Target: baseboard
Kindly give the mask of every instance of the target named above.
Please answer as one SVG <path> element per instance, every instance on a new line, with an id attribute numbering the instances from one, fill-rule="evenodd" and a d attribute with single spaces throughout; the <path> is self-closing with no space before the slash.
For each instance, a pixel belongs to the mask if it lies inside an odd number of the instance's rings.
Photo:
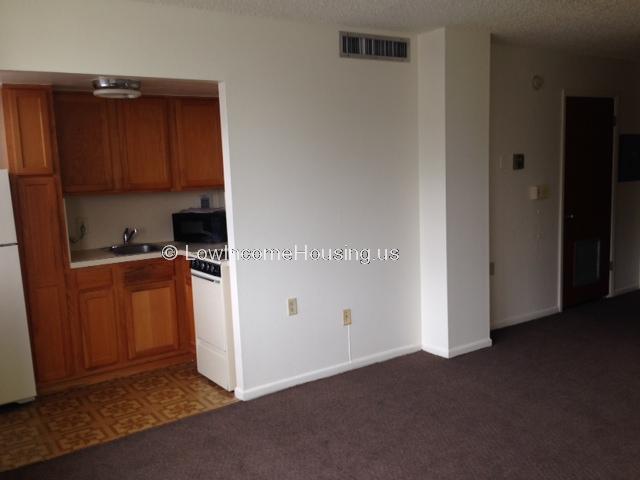
<path id="1" fill-rule="evenodd" d="M 427 344 L 422 345 L 423 350 L 429 353 L 446 358 L 451 358 L 485 348 L 492 346 L 492 340 L 488 338 L 450 348 L 444 348 Z"/>
<path id="2" fill-rule="evenodd" d="M 248 389 L 236 388 L 234 393 L 237 398 L 244 401 L 253 399 L 298 385 L 335 375 L 400 356 L 416 352 L 421 349 L 419 345 L 410 345 L 385 351 L 371 355 L 355 359 L 350 362 L 346 362 L 294 376 Z"/>
<path id="3" fill-rule="evenodd" d="M 617 289 L 615 289 L 611 295 L 611 297 L 613 297 L 625 294 L 639 289 L 640 285 L 636 284 L 632 284 L 634 285 L 628 285 L 628 286 Z"/>
<path id="4" fill-rule="evenodd" d="M 548 308 L 526 313 L 526 314 L 515 316 L 509 317 L 498 321 L 492 322 L 491 329 L 493 330 L 503 328 L 537 319 L 552 315 L 560 312 L 559 306 L 554 306 Z"/>
<path id="5" fill-rule="evenodd" d="M 450 358 L 449 355 L 449 350 L 446 348 L 444 348 L 430 344 L 423 344 L 422 346 L 422 350 L 426 351 L 428 353 L 445 358 Z"/>

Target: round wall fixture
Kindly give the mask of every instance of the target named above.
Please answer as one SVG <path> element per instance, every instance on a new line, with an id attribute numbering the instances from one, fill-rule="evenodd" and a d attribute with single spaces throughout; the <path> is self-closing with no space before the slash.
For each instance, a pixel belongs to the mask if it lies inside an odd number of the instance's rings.
<path id="1" fill-rule="evenodd" d="M 141 96 L 140 88 L 141 86 L 141 82 L 137 80 L 101 77 L 93 81 L 94 90 L 93 94 L 98 97 L 114 99 L 133 99 Z"/>
<path id="2" fill-rule="evenodd" d="M 542 76 L 538 75 L 534 75 L 532 79 L 532 88 L 537 91 L 541 89 L 543 87 L 544 83 L 544 79 Z"/>

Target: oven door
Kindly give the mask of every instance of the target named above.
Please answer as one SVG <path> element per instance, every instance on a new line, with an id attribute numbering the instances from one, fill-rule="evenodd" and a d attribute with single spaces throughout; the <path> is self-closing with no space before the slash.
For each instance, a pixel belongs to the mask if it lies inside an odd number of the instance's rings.
<path id="1" fill-rule="evenodd" d="M 230 391 L 236 388 L 233 381 L 231 356 L 229 342 L 232 337 L 227 330 L 226 311 L 223 288 L 219 277 L 192 270 L 192 284 L 196 341 L 197 369 L 201 374 L 220 386 Z"/>

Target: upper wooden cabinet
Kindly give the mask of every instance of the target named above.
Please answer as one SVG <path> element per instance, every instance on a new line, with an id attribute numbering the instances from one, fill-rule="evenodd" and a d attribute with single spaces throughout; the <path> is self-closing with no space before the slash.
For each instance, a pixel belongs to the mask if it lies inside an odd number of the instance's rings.
<path id="1" fill-rule="evenodd" d="M 219 102 L 216 98 L 160 97 L 146 96 L 133 100 L 108 100 L 96 98 L 88 93 L 67 93 L 55 93 L 55 109 L 58 140 L 64 191 L 68 193 L 131 191 L 160 191 L 224 187 L 223 175 Z"/>
<path id="2" fill-rule="evenodd" d="M 218 99 L 190 98 L 174 99 L 176 152 L 178 171 L 178 189 L 224 186 L 219 105 Z"/>
<path id="3" fill-rule="evenodd" d="M 149 97 L 143 97 L 135 100 L 122 101 L 118 102 L 123 150 L 123 187 L 127 190 L 167 190 L 171 188 L 172 182 L 169 119 L 169 104 L 167 98 Z"/>
<path id="4" fill-rule="evenodd" d="M 41 86 L 2 86 L 2 106 L 5 129 L 6 154 L 8 167 L 13 174 L 20 175 L 45 175 L 54 173 L 54 145 L 52 140 L 51 105 L 51 91 L 49 87 Z"/>
<path id="5" fill-rule="evenodd" d="M 61 173 L 64 192 L 104 192 L 114 190 L 116 186 L 114 168 L 118 163 L 117 123 L 115 116 L 115 103 L 89 94 L 54 93 L 54 106 L 59 155 L 61 159 Z"/>

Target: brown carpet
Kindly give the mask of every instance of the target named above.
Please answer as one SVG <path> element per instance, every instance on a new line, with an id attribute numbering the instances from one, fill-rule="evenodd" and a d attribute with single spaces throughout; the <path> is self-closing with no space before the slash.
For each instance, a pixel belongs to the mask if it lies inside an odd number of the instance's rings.
<path id="1" fill-rule="evenodd" d="M 2 479 L 92 480 L 115 479 L 157 480 L 242 479 L 607 479 L 640 479 L 640 294 L 634 293 L 493 333 L 495 347 L 449 360 L 419 353 L 204 414 L 1 475 Z"/>

